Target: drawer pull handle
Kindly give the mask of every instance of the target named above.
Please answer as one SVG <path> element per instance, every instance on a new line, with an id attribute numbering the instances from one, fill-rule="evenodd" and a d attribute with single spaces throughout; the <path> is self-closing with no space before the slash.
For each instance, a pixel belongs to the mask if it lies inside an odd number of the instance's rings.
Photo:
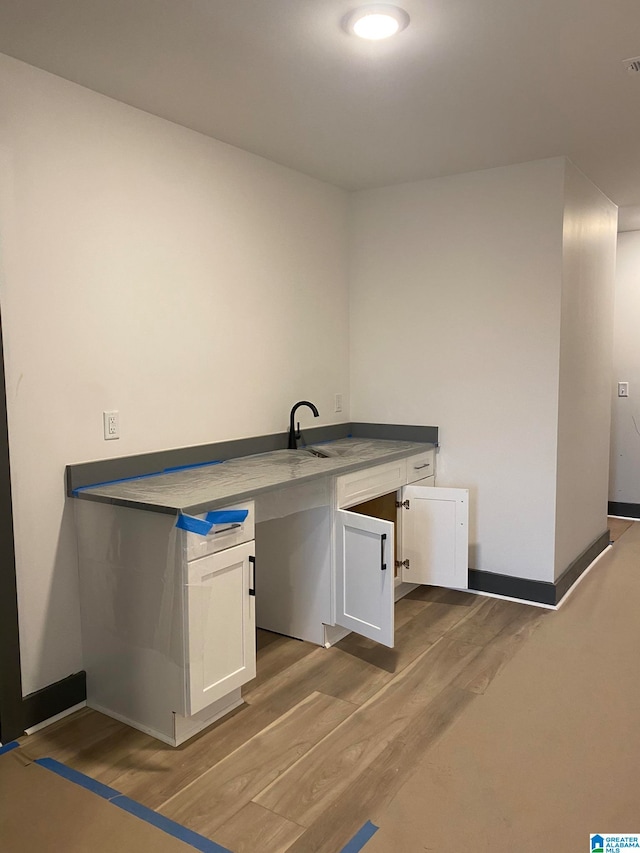
<path id="1" fill-rule="evenodd" d="M 430 467 L 430 463 L 427 462 L 427 463 L 421 465 L 415 466 L 414 465 L 414 470 L 419 470 Z"/>
<path id="2" fill-rule="evenodd" d="M 249 561 L 251 569 L 252 579 L 250 582 L 252 584 L 249 588 L 249 595 L 255 596 L 255 556 L 249 556 Z"/>
<path id="3" fill-rule="evenodd" d="M 228 532 L 231 530 L 242 527 L 242 523 L 235 523 L 224 526 L 226 527 L 218 529 L 212 529 L 211 534 L 209 534 L 213 536 Z"/>
<path id="4" fill-rule="evenodd" d="M 386 563 L 384 561 L 384 557 L 385 543 L 387 536 L 386 534 L 381 534 L 381 571 L 385 571 L 387 567 Z"/>

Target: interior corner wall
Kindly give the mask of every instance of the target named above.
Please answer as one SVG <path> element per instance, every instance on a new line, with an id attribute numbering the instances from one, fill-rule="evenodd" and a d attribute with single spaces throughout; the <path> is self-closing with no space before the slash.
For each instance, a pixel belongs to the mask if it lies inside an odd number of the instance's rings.
<path id="1" fill-rule="evenodd" d="M 614 276 L 616 249 L 617 207 L 570 162 L 566 160 L 563 238 L 563 268 L 558 426 L 555 578 L 559 577 L 582 552 L 606 531 L 611 412 Z"/>
<path id="2" fill-rule="evenodd" d="M 474 569 L 551 582 L 554 576 L 554 554 L 564 158 L 543 161 L 355 193 L 353 201 L 350 298 L 352 415 L 354 419 L 438 424 L 442 448 L 437 461 L 438 484 L 470 488 L 470 565 Z"/>
<path id="3" fill-rule="evenodd" d="M 320 408 L 321 424 L 348 420 L 347 193 L 257 157 L 127 106 L 9 58 L 0 56 L 0 285 L 4 326 L 23 683 L 27 695 L 82 668 L 75 542 L 71 502 L 65 501 L 64 466 L 69 463 L 287 430 L 290 406 L 299 399 L 310 399 Z M 120 411 L 121 439 L 103 441 L 102 411 Z M 344 412 L 334 415 L 334 393 L 344 394 Z"/>
<path id="4" fill-rule="evenodd" d="M 613 367 L 611 378 L 612 396 L 612 416 L 609 501 L 636 504 L 640 511 L 640 335 L 638 331 L 640 327 L 640 231 L 632 231 L 618 234 L 615 291 Z M 617 381 L 629 382 L 629 396 L 623 399 L 617 396 Z"/>

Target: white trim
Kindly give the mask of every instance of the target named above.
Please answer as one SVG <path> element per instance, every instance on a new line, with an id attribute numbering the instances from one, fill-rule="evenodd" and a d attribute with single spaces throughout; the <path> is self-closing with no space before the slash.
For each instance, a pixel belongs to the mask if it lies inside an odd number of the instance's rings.
<path id="1" fill-rule="evenodd" d="M 90 708 L 104 715 L 123 723 L 144 733 L 148 734 L 170 746 L 176 746 L 175 738 L 152 727 L 133 721 L 124 715 L 102 706 L 99 704 L 92 702 Z"/>
<path id="2" fill-rule="evenodd" d="M 86 701 L 83 701 L 60 713 L 51 717 L 46 720 L 24 730 L 27 735 L 31 735 L 44 728 L 64 718 L 86 706 Z"/>
<path id="3" fill-rule="evenodd" d="M 579 583 L 582 581 L 595 565 L 606 553 L 612 549 L 612 544 L 609 544 L 592 562 L 570 587 L 561 599 L 557 604 L 554 609 L 559 609 L 566 601 L 573 592 Z"/>
<path id="4" fill-rule="evenodd" d="M 469 588 L 468 590 L 459 590 L 463 592 L 468 592 L 476 595 L 510 601 L 545 609 L 556 610 L 558 605 L 552 605 L 530 600 L 513 597 Z"/>

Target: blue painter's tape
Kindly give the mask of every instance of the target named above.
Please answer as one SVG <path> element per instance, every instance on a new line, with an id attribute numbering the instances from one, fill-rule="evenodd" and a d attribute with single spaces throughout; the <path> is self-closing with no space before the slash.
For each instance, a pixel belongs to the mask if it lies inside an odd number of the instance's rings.
<path id="1" fill-rule="evenodd" d="M 229 850 L 183 826 L 122 795 L 112 800 L 112 804 L 137 817 L 155 826 L 166 833 L 204 853 L 230 853 Z"/>
<path id="2" fill-rule="evenodd" d="M 164 475 L 166 471 L 160 471 L 142 475 L 139 475 L 100 482 L 78 487 L 72 491 L 72 495 L 75 496 L 84 491 L 91 489 L 98 488 L 130 482 L 154 478 Z"/>
<path id="3" fill-rule="evenodd" d="M 112 804 L 152 825 L 179 840 L 204 853 L 231 853 L 227 849 L 183 826 L 126 797 L 119 792 L 51 758 L 41 758 L 34 762 L 38 764 L 68 780 L 75 783 L 108 801 Z M 9 744 L 1 749 L 14 748 L 14 744 Z M 15 747 L 20 745 L 15 741 Z"/>
<path id="4" fill-rule="evenodd" d="M 7 753 L 20 746 L 20 745 L 17 741 L 13 741 L 6 744 L 0 747 L 0 755 Z"/>
<path id="5" fill-rule="evenodd" d="M 359 853 L 365 845 L 378 830 L 379 828 L 369 821 L 368 820 L 342 850 L 341 853 Z"/>
<path id="6" fill-rule="evenodd" d="M 222 510 L 208 512 L 204 520 L 196 517 L 181 513 L 179 514 L 175 525 L 177 528 L 186 530 L 190 532 L 205 536 L 209 533 L 214 525 L 219 524 L 225 524 L 240 523 L 244 522 L 248 515 L 248 510 Z"/>
<path id="7" fill-rule="evenodd" d="M 202 519 L 201 519 L 181 513 L 178 516 L 175 526 L 180 529 L 195 533 L 203 536 L 208 534 L 214 524 Z"/>
<path id="8" fill-rule="evenodd" d="M 81 786 L 107 800 L 111 800 L 120 795 L 119 792 L 51 758 L 45 757 L 46 758 L 36 759 L 35 763 L 42 766 L 64 778 Z"/>
<path id="9" fill-rule="evenodd" d="M 165 468 L 161 473 L 173 473 L 179 471 L 187 470 L 216 465 L 222 464 L 224 460 L 215 460 L 198 463 L 188 464 L 177 466 L 173 466 Z"/>
<path id="10" fill-rule="evenodd" d="M 72 491 L 72 495 L 76 497 L 82 492 L 91 489 L 120 484 L 135 481 L 153 478 L 180 471 L 222 464 L 224 460 L 214 460 L 205 462 L 173 467 L 168 467 L 160 471 L 139 475 L 100 482 L 78 487 Z"/>
<path id="11" fill-rule="evenodd" d="M 248 515 L 248 510 L 245 509 L 241 510 L 227 510 L 211 511 L 206 514 L 206 521 L 212 525 L 217 524 L 222 524 L 241 523 L 245 521 Z"/>

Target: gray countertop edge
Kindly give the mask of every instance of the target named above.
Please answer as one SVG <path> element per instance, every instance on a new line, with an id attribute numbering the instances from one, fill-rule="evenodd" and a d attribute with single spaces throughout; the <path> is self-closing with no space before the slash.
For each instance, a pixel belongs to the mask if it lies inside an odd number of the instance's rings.
<path id="1" fill-rule="evenodd" d="M 332 478 L 368 467 L 373 467 L 412 456 L 419 452 L 415 447 L 391 452 L 375 459 L 348 461 L 341 457 L 335 457 L 330 460 L 335 463 L 328 471 L 317 471 L 297 477 L 283 477 L 282 481 L 262 486 L 255 486 L 216 498 L 212 498 L 195 504 L 171 505 L 93 493 L 87 490 L 77 492 L 72 496 L 78 499 L 98 502 L 146 511 L 159 512 L 172 515 L 183 514 L 196 515 L 210 510 L 235 504 L 244 500 L 249 500 L 258 495 L 282 489 L 326 477 Z M 435 448 L 436 444 L 432 442 L 411 442 L 415 444 L 423 444 L 425 449 Z M 179 476 L 179 471 L 166 476 Z"/>

